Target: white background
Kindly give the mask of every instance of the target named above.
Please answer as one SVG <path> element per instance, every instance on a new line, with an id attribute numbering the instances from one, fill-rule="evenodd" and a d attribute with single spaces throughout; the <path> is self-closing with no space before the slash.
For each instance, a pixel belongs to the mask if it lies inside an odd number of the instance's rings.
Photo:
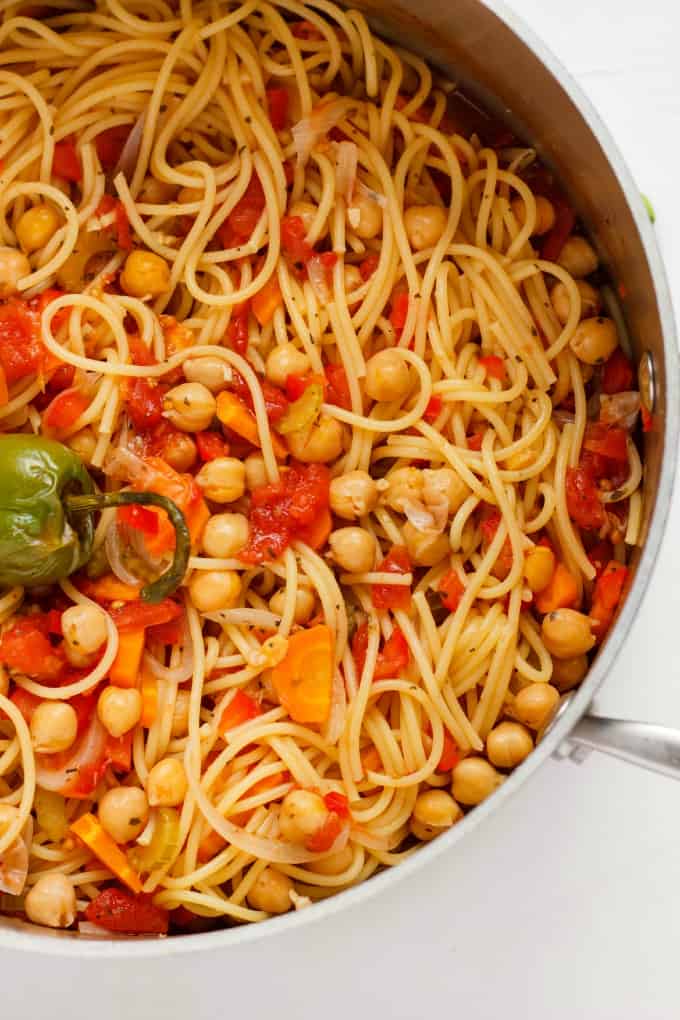
<path id="1" fill-rule="evenodd" d="M 70 1020 L 136 1018 L 151 1020 L 282 1017 L 321 1020 L 418 1020 L 422 1017 L 464 1017 L 468 1020 L 654 1020 L 677 1016 L 680 931 L 680 785 L 594 754 L 581 766 L 550 761 L 503 810 L 427 870 L 358 907 L 292 933 L 210 954 L 115 963 L 32 957 L 5 951 L 0 959 L 0 1011 L 7 1020 L 41 1020 L 49 1016 L 67 1016 Z M 596 0 L 569 4 L 555 0 L 511 0 L 513 5 L 577 78 L 609 126 L 641 188 L 655 203 L 659 239 L 680 308 L 680 212 L 677 187 L 680 128 L 680 9 L 673 0 Z M 680 725 L 680 685 L 677 678 L 677 635 L 680 604 L 680 499 L 676 499 L 659 565 L 636 625 L 595 707 L 600 713 Z"/>

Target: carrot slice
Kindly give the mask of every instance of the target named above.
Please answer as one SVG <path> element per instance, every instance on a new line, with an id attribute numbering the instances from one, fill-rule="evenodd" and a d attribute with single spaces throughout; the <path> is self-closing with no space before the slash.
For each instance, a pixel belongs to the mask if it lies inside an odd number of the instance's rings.
<path id="1" fill-rule="evenodd" d="M 156 719 L 158 707 L 158 682 L 155 676 L 142 664 L 141 678 L 142 715 L 140 720 L 142 727 L 150 729 Z"/>
<path id="2" fill-rule="evenodd" d="M 546 614 L 561 608 L 573 607 L 578 599 L 578 588 L 576 580 L 564 564 L 558 563 L 548 586 L 535 596 L 535 605 L 540 614 Z"/>
<path id="3" fill-rule="evenodd" d="M 297 632 L 290 637 L 286 656 L 272 671 L 272 682 L 280 700 L 294 721 L 302 723 L 323 723 L 327 718 L 330 710 L 333 674 L 333 635 L 328 625 L 320 625 Z"/>
<path id="4" fill-rule="evenodd" d="M 282 303 L 282 297 L 277 276 L 273 274 L 261 289 L 253 297 L 251 303 L 252 310 L 260 326 L 264 326 L 270 322 L 273 317 L 276 310 Z"/>
<path id="5" fill-rule="evenodd" d="M 257 702 L 242 690 L 237 690 L 234 696 L 224 710 L 221 716 L 218 726 L 218 732 L 223 735 L 229 730 L 261 715 L 261 710 Z"/>
<path id="6" fill-rule="evenodd" d="M 115 686 L 128 688 L 135 687 L 137 683 L 145 644 L 145 629 L 120 631 L 118 651 L 109 672 L 110 683 Z"/>
<path id="7" fill-rule="evenodd" d="M 222 423 L 253 445 L 261 447 L 257 423 L 255 416 L 236 394 L 228 391 L 222 391 L 217 398 L 217 416 Z M 276 458 L 281 460 L 285 459 L 288 453 L 287 448 L 274 432 L 271 432 L 271 440 Z"/>
<path id="8" fill-rule="evenodd" d="M 142 890 L 142 883 L 139 877 L 130 864 L 125 854 L 108 834 L 104 830 L 95 816 L 90 813 L 86 813 L 70 825 L 71 830 L 110 871 L 134 893 L 138 895 Z"/>
<path id="9" fill-rule="evenodd" d="M 106 574 L 96 580 L 84 579 L 79 584 L 80 589 L 85 595 L 98 602 L 111 602 L 118 601 L 127 602 L 139 600 L 141 588 L 122 582 L 112 574 Z"/>

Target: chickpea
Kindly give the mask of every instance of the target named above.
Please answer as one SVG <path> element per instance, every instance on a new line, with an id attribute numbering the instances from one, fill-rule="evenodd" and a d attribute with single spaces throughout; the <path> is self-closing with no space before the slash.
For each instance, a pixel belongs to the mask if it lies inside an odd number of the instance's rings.
<path id="1" fill-rule="evenodd" d="M 448 555 L 450 551 L 450 544 L 448 536 L 431 530 L 422 531 L 415 527 L 410 521 L 405 521 L 402 531 L 409 557 L 414 564 L 421 566 L 433 566 Z"/>
<path id="2" fill-rule="evenodd" d="M 502 782 L 503 778 L 486 759 L 479 757 L 467 757 L 461 761 L 454 767 L 452 775 L 452 793 L 455 800 L 465 805 L 471 806 L 479 804 L 497 788 Z"/>
<path id="3" fill-rule="evenodd" d="M 418 838 L 424 841 L 429 841 L 454 824 L 463 817 L 463 812 L 451 795 L 444 790 L 432 789 L 419 794 L 416 800 L 411 821 L 411 831 Z"/>
<path id="4" fill-rule="evenodd" d="M 78 722 L 75 710 L 69 703 L 62 701 L 44 701 L 39 704 L 33 713 L 30 724 L 30 729 L 33 747 L 37 753 L 54 753 L 66 750 L 74 743 L 77 734 Z"/>
<path id="5" fill-rule="evenodd" d="M 328 811 L 322 797 L 317 792 L 301 789 L 290 791 L 284 798 L 281 807 L 279 818 L 280 833 L 283 839 L 296 843 L 303 843 L 310 836 L 318 832 L 328 818 Z"/>
<path id="6" fill-rule="evenodd" d="M 363 285 L 364 281 L 358 268 L 353 265 L 345 265 L 344 270 L 344 289 L 348 299 L 348 303 L 349 307 L 353 307 L 358 302 L 349 300 L 349 297 Z"/>
<path id="7" fill-rule="evenodd" d="M 90 466 L 97 444 L 97 437 L 91 428 L 87 427 L 71 435 L 67 441 L 69 447 L 78 455 L 85 465 Z"/>
<path id="8" fill-rule="evenodd" d="M 246 484 L 249 491 L 259 488 L 267 484 L 268 479 L 263 456 L 258 453 L 251 453 L 244 461 Z"/>
<path id="9" fill-rule="evenodd" d="M 561 693 L 565 693 L 578 685 L 587 674 L 589 666 L 588 658 L 585 653 L 571 658 L 554 659 L 553 664 L 552 683 Z"/>
<path id="10" fill-rule="evenodd" d="M 241 580 L 239 574 L 234 571 L 201 571 L 194 572 L 189 584 L 189 593 L 194 607 L 200 612 L 213 612 L 234 607 L 238 602 L 241 592 Z"/>
<path id="11" fill-rule="evenodd" d="M 344 570 L 354 573 L 363 573 L 371 570 L 375 561 L 376 544 L 372 535 L 364 529 L 359 527 L 345 527 L 335 530 L 329 537 L 329 544 L 335 560 Z"/>
<path id="12" fill-rule="evenodd" d="M 455 513 L 470 495 L 470 490 L 455 469 L 446 467 L 437 469 L 425 469 L 421 472 L 422 478 L 422 499 L 426 506 L 433 506 L 446 501 L 449 507 L 449 513 Z"/>
<path id="13" fill-rule="evenodd" d="M 424 484 L 424 472 L 415 467 L 403 467 L 391 472 L 386 479 L 387 487 L 382 493 L 381 502 L 397 512 L 404 513 L 404 507 L 407 502 L 422 501 Z"/>
<path id="14" fill-rule="evenodd" d="M 304 463 L 326 463 L 336 460 L 343 452 L 346 434 L 346 427 L 339 421 L 329 416 L 322 414 L 317 424 L 309 430 L 293 432 L 287 436 L 288 447 L 293 457 Z"/>
<path id="15" fill-rule="evenodd" d="M 191 203 L 202 202 L 205 193 L 202 188 L 182 187 L 176 197 L 176 201 L 181 204 L 187 204 Z"/>
<path id="16" fill-rule="evenodd" d="M 535 593 L 543 591 L 551 581 L 555 568 L 555 556 L 551 549 L 546 546 L 537 545 L 527 553 L 524 564 L 524 577 L 530 590 Z"/>
<path id="17" fill-rule="evenodd" d="M 598 268 L 599 262 L 598 256 L 592 246 L 585 238 L 577 236 L 571 236 L 566 241 L 556 262 L 576 279 L 588 276 Z"/>
<path id="18" fill-rule="evenodd" d="M 413 205 L 404 212 L 404 225 L 411 246 L 414 250 L 419 251 L 435 246 L 444 232 L 447 222 L 447 214 L 443 207 L 435 205 Z"/>
<path id="19" fill-rule="evenodd" d="M 140 692 L 135 688 L 125 688 L 108 685 L 99 696 L 97 707 L 97 713 L 100 721 L 109 734 L 115 738 L 120 737 L 134 728 L 141 719 L 142 709 L 142 701 Z"/>
<path id="20" fill-rule="evenodd" d="M 350 845 L 346 845 L 344 849 L 321 859 L 307 863 L 306 867 L 310 870 L 318 874 L 330 876 L 338 875 L 348 870 L 352 864 L 354 857 L 354 853 Z"/>
<path id="21" fill-rule="evenodd" d="M 376 237 L 381 233 L 383 224 L 383 215 L 381 207 L 369 197 L 359 193 L 354 197 L 353 204 L 348 208 L 347 215 L 350 225 L 356 235 L 363 240 L 368 240 Z"/>
<path id="22" fill-rule="evenodd" d="M 543 196 L 535 196 L 536 216 L 535 224 L 532 236 L 540 236 L 551 230 L 555 222 L 555 211 L 551 202 Z M 524 200 L 520 197 L 516 197 L 511 203 L 512 210 L 519 224 L 523 226 L 526 219 L 526 212 Z"/>
<path id="23" fill-rule="evenodd" d="M 527 729 L 519 723 L 506 721 L 493 728 L 487 737 L 486 745 L 488 757 L 493 764 L 500 767 L 509 769 L 517 766 L 528 756 L 533 748 L 533 741 Z"/>
<path id="24" fill-rule="evenodd" d="M 98 606 L 91 604 L 79 604 L 71 606 L 62 613 L 61 620 L 61 625 L 68 655 L 69 648 L 81 655 L 89 656 L 98 651 L 107 640 L 108 635 L 107 616 Z"/>
<path id="25" fill-rule="evenodd" d="M 41 876 L 27 894 L 25 900 L 25 909 L 28 919 L 34 923 L 53 928 L 69 928 L 75 920 L 77 909 L 75 889 L 71 881 L 65 875 L 54 873 Z"/>
<path id="26" fill-rule="evenodd" d="M 122 272 L 120 276 L 120 285 L 123 291 L 130 296 L 141 299 L 158 297 L 169 289 L 170 283 L 170 272 L 167 262 L 163 258 L 152 252 L 141 250 L 137 250 L 130 253 L 127 258 Z"/>
<path id="27" fill-rule="evenodd" d="M 147 781 L 148 800 L 151 806 L 158 806 L 173 807 L 182 803 L 186 795 L 188 784 L 185 770 L 181 760 L 177 758 L 166 758 L 156 763 L 149 773 Z"/>
<path id="28" fill-rule="evenodd" d="M 310 362 L 308 356 L 297 348 L 293 343 L 284 343 L 273 347 L 266 360 L 266 378 L 276 386 L 283 387 L 289 375 L 296 375 L 303 376 L 310 371 Z"/>
<path id="29" fill-rule="evenodd" d="M 545 646 L 554 657 L 568 659 L 587 653 L 594 646 L 596 639 L 591 630 L 591 622 L 589 617 L 575 610 L 566 608 L 555 610 L 544 617 L 542 624 L 542 635 Z"/>
<path id="30" fill-rule="evenodd" d="M 165 204 L 173 200 L 177 193 L 177 187 L 175 184 L 157 179 L 149 176 L 145 178 L 142 187 L 139 198 L 140 203 L 155 204 Z"/>
<path id="31" fill-rule="evenodd" d="M 119 844 L 127 843 L 137 838 L 144 828 L 148 820 L 149 814 L 149 804 L 145 793 L 140 787 L 119 786 L 108 790 L 99 801 L 98 812 L 99 821 L 106 832 Z"/>
<path id="32" fill-rule="evenodd" d="M 163 458 L 172 468 L 181 473 L 189 471 L 194 465 L 198 457 L 196 444 L 189 434 L 181 433 L 174 433 L 163 446 Z"/>
<path id="33" fill-rule="evenodd" d="M 25 253 L 29 254 L 44 247 L 50 240 L 57 230 L 61 222 L 61 218 L 53 207 L 45 203 L 41 203 L 23 213 L 17 224 L 16 231 L 16 236 L 20 246 Z"/>
<path id="34" fill-rule="evenodd" d="M 351 520 L 365 515 L 374 509 L 378 501 L 378 490 L 375 482 L 366 471 L 355 470 L 332 479 L 330 486 L 330 506 L 333 512 L 343 519 Z"/>
<path id="35" fill-rule="evenodd" d="M 12 296 L 17 292 L 19 282 L 31 273 L 31 265 L 25 254 L 10 247 L 0 247 L 0 298 L 4 299 Z"/>
<path id="36" fill-rule="evenodd" d="M 204 464 L 195 477 L 197 483 L 201 487 L 206 498 L 216 503 L 231 503 L 243 496 L 245 489 L 245 466 L 239 459 L 230 457 L 219 457 Z"/>
<path id="37" fill-rule="evenodd" d="M 181 738 L 187 735 L 188 731 L 189 714 L 190 706 L 190 691 L 178 688 L 173 709 L 173 715 L 171 727 L 171 735 L 175 738 Z"/>
<path id="38" fill-rule="evenodd" d="M 599 315 L 601 308 L 601 301 L 599 293 L 591 284 L 584 280 L 574 280 L 581 297 L 581 311 L 580 316 L 581 320 Z M 553 308 L 558 319 L 563 325 L 567 322 L 571 306 L 567 288 L 562 282 L 558 282 L 553 288 L 550 295 Z"/>
<path id="39" fill-rule="evenodd" d="M 407 363 L 395 348 L 388 348 L 372 356 L 366 364 L 366 375 L 364 385 L 367 395 L 373 400 L 383 402 L 404 400 L 411 387 L 411 377 Z"/>
<path id="40" fill-rule="evenodd" d="M 165 415 L 174 426 L 182 431 L 191 432 L 198 432 L 207 429 L 213 421 L 216 409 L 216 401 L 209 389 L 200 383 L 184 383 L 173 388 L 167 392 L 164 398 L 164 407 Z"/>
<path id="41" fill-rule="evenodd" d="M 518 720 L 531 729 L 540 730 L 550 721 L 558 706 L 560 698 L 558 690 L 550 684 L 544 683 L 532 683 L 520 690 L 516 696 L 514 704 L 514 713 Z"/>
<path id="42" fill-rule="evenodd" d="M 294 889 L 294 884 L 288 876 L 270 866 L 268 866 L 261 872 L 247 895 L 247 900 L 251 908 L 273 914 L 281 914 L 286 912 L 291 908 L 292 902 L 290 894 Z"/>
<path id="43" fill-rule="evenodd" d="M 313 592 L 306 588 L 298 586 L 295 596 L 294 622 L 298 624 L 303 624 L 309 621 L 313 614 L 316 601 Z M 280 616 L 284 615 L 283 614 L 286 597 L 285 590 L 279 590 L 269 599 L 269 606 L 272 612 Z"/>
<path id="44" fill-rule="evenodd" d="M 219 357 L 206 356 L 195 358 L 188 358 L 183 365 L 183 373 L 188 382 L 201 384 L 213 393 L 217 393 L 224 389 L 231 382 L 232 374 L 229 365 Z"/>
<path id="45" fill-rule="evenodd" d="M 235 513 L 224 513 L 211 516 L 206 525 L 201 539 L 203 550 L 208 557 L 227 558 L 235 556 L 247 543 L 249 534 L 248 520 L 243 514 Z"/>
<path id="46" fill-rule="evenodd" d="M 298 200 L 291 204 L 288 210 L 288 215 L 298 217 L 302 220 L 306 234 L 308 235 L 318 212 L 318 207 L 311 202 L 304 200 Z M 328 232 L 324 229 L 321 236 Z"/>
<path id="47" fill-rule="evenodd" d="M 570 341 L 570 347 L 579 360 L 589 365 L 603 364 L 618 347 L 618 338 L 615 323 L 611 319 L 603 317 L 585 319 L 577 326 Z"/>

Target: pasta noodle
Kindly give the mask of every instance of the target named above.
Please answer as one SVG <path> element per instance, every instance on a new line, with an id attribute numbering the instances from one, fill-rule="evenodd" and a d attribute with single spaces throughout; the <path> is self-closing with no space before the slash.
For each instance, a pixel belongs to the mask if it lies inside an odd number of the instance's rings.
<path id="1" fill-rule="evenodd" d="M 179 507 L 192 545 L 186 573 L 173 596 L 151 606 L 139 589 L 165 572 L 180 541 L 157 504 L 106 509 L 97 523 L 89 563 L 56 585 L 7 581 L 0 600 L 0 910 L 56 927 L 92 922 L 109 931 L 149 934 L 255 921 L 328 896 L 395 864 L 459 820 L 526 757 L 609 628 L 624 587 L 626 548 L 638 542 L 642 520 L 641 463 L 632 438 L 640 405 L 631 369 L 590 277 L 598 261 L 552 175 L 420 59 L 375 37 L 361 13 L 319 0 L 98 1 L 89 7 L 51 0 L 37 13 L 16 1 L 1 5 L 0 70 L 0 427 L 4 435 L 53 438 L 81 459 L 102 493 L 156 492 Z"/>

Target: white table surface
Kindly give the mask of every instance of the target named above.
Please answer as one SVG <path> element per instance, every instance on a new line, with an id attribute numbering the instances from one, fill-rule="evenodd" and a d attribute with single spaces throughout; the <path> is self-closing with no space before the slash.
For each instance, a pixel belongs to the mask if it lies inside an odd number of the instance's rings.
<path id="1" fill-rule="evenodd" d="M 221 952 L 125 963 L 63 960 L 4 951 L 0 959 L 0 1013 L 8 1020 L 38 1020 L 66 1015 L 71 1020 L 156 1020 L 277 1017 L 322 1020 L 416 1020 L 428 1016 L 463 1016 L 468 1020 L 606 1020 L 660 1020 L 678 1015 L 680 786 L 593 753 L 583 765 L 550 761 L 504 809 L 424 872 L 363 905 L 297 931 Z M 680 127 L 680 9 L 673 0 L 604 0 L 567 4 L 553 0 L 512 0 L 512 7 L 527 20 L 577 78 L 609 126 L 642 190 L 651 197 L 657 212 L 657 230 L 676 297 L 680 297 L 680 211 L 677 188 Z M 680 607 L 680 498 L 676 498 L 656 576 L 633 631 L 595 707 L 602 713 L 680 725 L 680 694 L 672 634 Z"/>

